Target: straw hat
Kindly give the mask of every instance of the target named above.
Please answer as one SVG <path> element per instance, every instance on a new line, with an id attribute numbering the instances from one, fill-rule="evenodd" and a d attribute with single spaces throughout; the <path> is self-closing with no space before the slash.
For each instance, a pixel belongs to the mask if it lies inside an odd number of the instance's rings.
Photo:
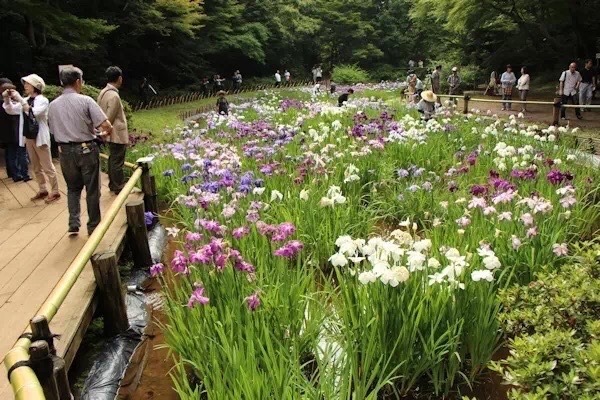
<path id="1" fill-rule="evenodd" d="M 217 94 L 218 96 L 223 95 L 227 94 L 226 93 L 225 91 L 221 90 L 217 92 Z"/>
<path id="2" fill-rule="evenodd" d="M 32 74 L 25 77 L 21 78 L 21 82 L 25 84 L 25 82 L 30 84 L 41 92 L 43 92 L 46 86 L 44 81 L 39 75 L 35 74 Z"/>
<path id="3" fill-rule="evenodd" d="M 428 91 L 423 91 L 421 94 L 421 98 L 426 101 L 428 102 L 432 102 L 432 103 L 437 101 L 437 95 L 430 90 L 426 90 Z"/>

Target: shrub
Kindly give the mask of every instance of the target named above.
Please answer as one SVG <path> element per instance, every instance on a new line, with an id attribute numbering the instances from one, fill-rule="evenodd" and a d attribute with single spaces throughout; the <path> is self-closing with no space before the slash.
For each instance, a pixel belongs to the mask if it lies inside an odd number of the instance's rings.
<path id="1" fill-rule="evenodd" d="M 502 374 L 506 383 L 515 387 L 509 392 L 509 399 L 597 399 L 600 395 L 600 321 L 600 284 L 597 279 L 599 268 L 596 260 L 598 248 L 584 252 L 579 264 L 566 266 L 558 272 L 539 274 L 538 280 L 526 286 L 505 289 L 498 294 L 505 310 L 498 315 L 507 335 L 518 335 L 509 341 L 510 356 L 505 360 L 492 363 L 490 368 Z"/>
<path id="2" fill-rule="evenodd" d="M 349 84 L 351 85 L 359 83 L 365 83 L 369 81 L 369 74 L 364 70 L 355 65 L 342 65 L 335 67 L 332 73 L 332 78 L 336 83 L 341 84 Z"/>

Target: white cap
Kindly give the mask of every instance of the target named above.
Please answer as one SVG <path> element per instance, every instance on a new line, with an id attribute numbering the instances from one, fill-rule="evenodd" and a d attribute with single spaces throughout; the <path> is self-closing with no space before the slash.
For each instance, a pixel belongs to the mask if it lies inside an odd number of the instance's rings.
<path id="1" fill-rule="evenodd" d="M 458 70 L 458 68 L 457 67 L 453 67 L 452 70 L 452 72 L 457 72 Z"/>
<path id="2" fill-rule="evenodd" d="M 46 86 L 46 85 L 44 81 L 39 75 L 35 74 L 32 74 L 25 77 L 21 78 L 21 82 L 25 84 L 25 82 L 30 84 L 41 92 L 43 92 Z"/>

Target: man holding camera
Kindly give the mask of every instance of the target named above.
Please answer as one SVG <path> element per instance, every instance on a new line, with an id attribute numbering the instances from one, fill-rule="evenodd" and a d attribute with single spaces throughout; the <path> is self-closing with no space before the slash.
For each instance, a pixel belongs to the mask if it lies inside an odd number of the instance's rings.
<path id="1" fill-rule="evenodd" d="M 89 236 L 100 222 L 100 169 L 99 150 L 97 140 L 102 140 L 111 134 L 113 128 L 107 117 L 98 104 L 90 97 L 81 94 L 83 83 L 83 72 L 78 68 L 70 66 L 61 70 L 60 75 L 61 84 L 64 88 L 62 95 L 50 103 L 48 119 L 50 127 L 59 145 L 60 161 L 61 169 L 67 185 L 68 193 L 69 226 L 68 231 L 70 235 L 77 235 L 80 227 L 80 203 L 81 193 L 85 185 L 86 193 L 86 200 L 89 218 L 87 228 Z M 96 128 L 101 132 L 96 134 Z"/>

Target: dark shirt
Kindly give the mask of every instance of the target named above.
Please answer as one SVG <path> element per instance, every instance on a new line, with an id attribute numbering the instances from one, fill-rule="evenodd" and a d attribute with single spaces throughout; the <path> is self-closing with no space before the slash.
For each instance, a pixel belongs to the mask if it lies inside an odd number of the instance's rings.
<path id="1" fill-rule="evenodd" d="M 0 144 L 19 144 L 19 122 L 20 116 L 8 115 L 0 103 Z"/>
<path id="2" fill-rule="evenodd" d="M 341 106 L 342 106 L 344 102 L 348 101 L 349 95 L 349 93 L 344 93 L 338 97 L 338 105 Z"/>
<path id="3" fill-rule="evenodd" d="M 580 72 L 582 79 L 582 83 L 589 83 L 589 84 L 593 83 L 593 78 L 595 74 L 593 69 L 589 69 L 583 68 Z"/>
<path id="4" fill-rule="evenodd" d="M 224 97 L 222 98 L 218 98 L 216 104 L 218 107 L 218 112 L 227 114 L 228 112 L 228 102 Z"/>

